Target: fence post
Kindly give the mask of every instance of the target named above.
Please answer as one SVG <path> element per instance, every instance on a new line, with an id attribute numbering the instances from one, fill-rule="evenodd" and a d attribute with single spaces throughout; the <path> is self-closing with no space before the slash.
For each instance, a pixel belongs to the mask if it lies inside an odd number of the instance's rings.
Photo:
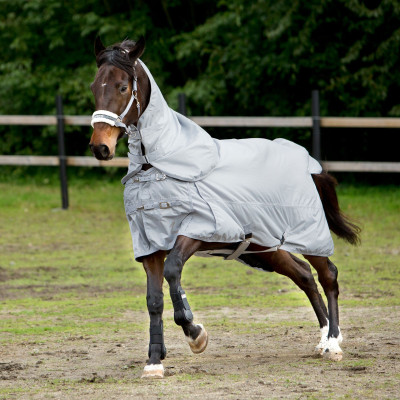
<path id="1" fill-rule="evenodd" d="M 314 89 L 312 92 L 312 122 L 313 126 L 312 143 L 312 155 L 316 160 L 321 161 L 321 145 L 320 122 L 320 112 L 319 91 Z"/>
<path id="2" fill-rule="evenodd" d="M 186 97 L 185 93 L 179 93 L 178 96 L 178 112 L 183 115 L 186 116 L 187 116 L 186 105 Z"/>
<path id="3" fill-rule="evenodd" d="M 66 160 L 65 152 L 64 129 L 64 121 L 63 108 L 62 97 L 58 94 L 56 97 L 57 126 L 58 143 L 59 157 L 59 168 L 61 188 L 62 205 L 62 209 L 68 209 L 69 202 L 68 199 L 68 187 L 67 183 Z"/>

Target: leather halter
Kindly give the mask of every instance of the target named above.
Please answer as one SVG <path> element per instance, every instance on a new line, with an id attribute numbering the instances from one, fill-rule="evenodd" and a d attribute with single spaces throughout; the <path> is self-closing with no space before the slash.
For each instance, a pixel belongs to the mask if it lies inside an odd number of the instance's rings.
<path id="1" fill-rule="evenodd" d="M 137 85 L 137 76 L 135 66 L 133 66 L 133 78 L 132 91 L 130 99 L 125 109 L 119 116 L 116 114 L 107 110 L 97 110 L 92 114 L 91 125 L 94 129 L 94 124 L 99 122 L 103 122 L 108 124 L 112 126 L 120 127 L 129 135 L 137 133 L 137 127 L 133 125 L 128 126 L 122 121 L 123 119 L 129 111 L 134 101 L 136 100 L 137 107 L 138 113 L 138 120 L 140 116 L 140 104 L 137 93 L 138 88 Z M 138 64 L 136 60 L 134 65 Z M 124 52 L 128 53 L 127 51 Z"/>

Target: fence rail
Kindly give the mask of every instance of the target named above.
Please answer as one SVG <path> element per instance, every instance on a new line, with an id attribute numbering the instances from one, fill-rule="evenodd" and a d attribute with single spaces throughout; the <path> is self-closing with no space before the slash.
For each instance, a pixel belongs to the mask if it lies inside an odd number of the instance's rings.
<path id="1" fill-rule="evenodd" d="M 345 172 L 400 172 L 400 163 L 392 162 L 359 162 L 337 161 L 321 161 L 323 168 L 328 171 Z M 31 166 L 60 166 L 60 160 L 58 156 L 0 156 L 0 165 Z M 81 156 L 67 156 L 65 158 L 67 166 L 100 167 L 128 167 L 129 161 L 126 157 L 116 157 L 109 161 L 99 161 L 93 157 Z"/>
<path id="2" fill-rule="evenodd" d="M 279 127 L 302 128 L 311 128 L 313 125 L 313 117 L 234 117 L 226 116 L 210 117 L 194 116 L 189 118 L 198 124 L 204 127 L 237 127 L 268 128 Z M 365 117 L 319 117 L 320 126 L 324 128 L 400 128 L 400 118 L 387 118 L 379 117 L 375 118 Z M 0 115 L 0 125 L 32 125 L 46 126 L 57 125 L 57 116 L 47 115 L 42 116 L 24 115 Z M 78 126 L 90 126 L 91 116 L 70 116 L 66 115 L 61 117 L 63 117 L 65 125 Z"/>
<path id="3" fill-rule="evenodd" d="M 92 157 L 86 157 L 66 156 L 64 150 L 64 126 L 90 126 L 91 116 L 69 116 L 63 114 L 61 96 L 56 96 L 56 115 L 35 116 L 31 115 L 0 115 L 0 125 L 57 126 L 59 156 L 23 156 L 19 155 L 11 156 L 0 155 L 0 165 L 47 166 L 59 166 L 60 174 L 62 201 L 62 205 L 64 209 L 68 208 L 68 194 L 66 176 L 66 166 L 102 167 L 127 167 L 129 162 L 127 158 L 117 157 L 109 161 L 99 161 Z M 207 117 L 195 116 L 190 118 L 199 125 L 205 127 L 217 127 L 274 128 L 278 127 L 299 128 L 312 128 L 312 154 L 316 159 L 321 160 L 321 139 L 320 128 L 400 128 L 400 118 L 363 118 L 341 117 L 319 117 L 319 91 L 312 91 L 312 116 L 308 117 L 228 117 L 224 116 L 214 117 Z M 321 161 L 323 168 L 328 171 L 347 172 L 389 172 L 400 173 L 400 162 Z M 185 114 L 184 95 L 180 94 L 179 101 L 179 108 L 181 113 Z"/>
<path id="4" fill-rule="evenodd" d="M 269 128 L 278 127 L 301 128 L 312 128 L 316 117 L 197 117 L 189 117 L 198 124 L 204 127 L 238 127 Z M 378 118 L 326 117 L 317 117 L 321 128 L 400 128 L 400 118 Z M 370 162 L 348 161 L 321 161 L 324 168 L 329 171 L 346 172 L 400 172 L 400 162 Z M 60 166 L 60 156 L 0 156 L 0 165 L 47 166 Z M 0 115 L 0 125 L 39 125 L 44 126 L 57 125 L 60 116 Z M 114 167 L 125 167 L 129 164 L 126 158 L 115 158 L 110 161 L 99 161 L 92 157 L 85 157 L 69 156 L 65 157 L 67 166 Z M 65 125 L 80 126 L 90 126 L 91 116 L 61 116 Z"/>

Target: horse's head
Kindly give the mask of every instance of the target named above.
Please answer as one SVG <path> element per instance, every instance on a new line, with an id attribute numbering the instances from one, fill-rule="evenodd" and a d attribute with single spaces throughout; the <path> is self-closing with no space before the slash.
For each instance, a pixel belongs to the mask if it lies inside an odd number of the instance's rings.
<path id="1" fill-rule="evenodd" d="M 117 141 L 121 137 L 128 126 L 137 123 L 140 113 L 143 112 L 148 102 L 149 92 L 149 84 L 147 76 L 137 60 L 144 52 L 145 43 L 142 37 L 137 43 L 127 40 L 107 48 L 106 49 L 98 37 L 95 43 L 95 53 L 98 70 L 91 88 L 95 98 L 95 105 L 96 111 L 93 115 L 92 120 L 93 132 L 89 146 L 95 157 L 100 160 L 109 160 L 113 158 Z"/>

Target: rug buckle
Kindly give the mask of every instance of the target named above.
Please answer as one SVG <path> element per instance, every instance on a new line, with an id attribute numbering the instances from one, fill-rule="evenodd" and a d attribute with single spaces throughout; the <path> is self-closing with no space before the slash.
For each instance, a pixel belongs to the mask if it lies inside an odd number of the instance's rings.
<path id="1" fill-rule="evenodd" d="M 163 172 L 162 174 L 156 173 L 156 177 L 155 175 L 156 181 L 161 181 L 166 179 L 166 176 Z"/>

